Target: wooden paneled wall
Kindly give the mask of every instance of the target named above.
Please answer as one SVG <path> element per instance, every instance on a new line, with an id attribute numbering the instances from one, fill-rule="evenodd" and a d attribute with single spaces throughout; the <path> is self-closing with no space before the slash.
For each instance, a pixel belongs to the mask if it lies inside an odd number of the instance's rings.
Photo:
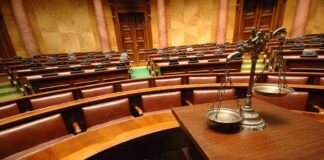
<path id="1" fill-rule="evenodd" d="M 46 54 L 64 52 L 100 51 L 101 48 L 92 0 L 23 0 L 28 17 L 36 37 L 37 43 L 41 52 Z M 166 18 L 168 38 L 168 45 L 179 45 L 205 43 L 216 41 L 216 36 L 219 0 L 166 0 Z M 4 17 L 6 25 L 17 55 L 26 56 L 25 50 L 18 32 L 9 0 L 0 0 L 0 7 Z M 312 0 L 311 7 L 306 28 L 306 34 L 319 33 L 323 33 L 324 27 L 324 23 L 323 14 L 324 4 L 323 0 Z M 108 0 L 103 0 L 104 12 L 110 39 L 112 49 L 117 50 L 116 32 L 113 24 L 114 18 L 112 17 L 111 10 Z M 158 22 L 157 11 L 157 0 L 150 0 L 151 18 L 151 25 L 153 48 L 159 48 Z M 228 7 L 226 41 L 231 42 L 233 38 L 233 34 L 235 26 L 236 0 L 229 0 Z M 284 16 L 283 24 L 288 30 L 290 35 L 296 8 L 297 0 L 287 0 Z"/>

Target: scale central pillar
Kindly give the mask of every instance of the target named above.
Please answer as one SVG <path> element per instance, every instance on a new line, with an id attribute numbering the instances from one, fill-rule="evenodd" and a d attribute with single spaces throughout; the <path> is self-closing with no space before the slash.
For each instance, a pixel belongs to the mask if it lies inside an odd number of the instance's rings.
<path id="1" fill-rule="evenodd" d="M 241 111 L 242 113 L 243 119 L 242 123 L 241 128 L 245 130 L 254 131 L 263 130 L 266 126 L 266 124 L 264 120 L 260 117 L 258 113 L 257 114 L 251 106 L 252 100 L 252 87 L 254 84 L 254 80 L 256 65 L 259 53 L 258 52 L 254 52 L 252 53 L 251 62 L 252 62 L 251 67 L 249 83 L 249 85 L 247 93 L 247 97 L 245 103 L 245 105 L 241 107 Z"/>

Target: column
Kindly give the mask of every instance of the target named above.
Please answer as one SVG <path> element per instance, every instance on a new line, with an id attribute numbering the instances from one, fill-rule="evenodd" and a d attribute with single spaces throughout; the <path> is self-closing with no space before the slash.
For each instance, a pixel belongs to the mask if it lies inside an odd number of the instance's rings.
<path id="1" fill-rule="evenodd" d="M 31 27 L 27 18 L 27 17 L 22 0 L 11 0 L 11 3 L 13 12 L 20 35 L 22 39 L 22 41 L 28 57 L 31 57 L 35 55 L 39 55 L 40 54 L 34 35 Z"/>
<path id="2" fill-rule="evenodd" d="M 297 5 L 294 19 L 292 29 L 292 33 L 291 37 L 294 38 L 304 35 L 305 29 L 307 23 L 307 19 L 310 7 L 311 1 L 312 0 L 298 0 L 298 4 Z"/>
<path id="3" fill-rule="evenodd" d="M 166 23 L 165 6 L 165 0 L 157 0 L 157 4 L 158 18 L 158 24 L 159 40 L 159 46 L 160 48 L 164 48 L 167 47 L 168 44 L 167 39 L 167 32 Z"/>
<path id="4" fill-rule="evenodd" d="M 227 17 L 228 5 L 228 1 L 226 0 L 219 0 L 219 6 L 218 21 L 216 37 L 216 42 L 217 44 L 221 44 L 225 42 L 226 38 L 226 33 Z"/>
<path id="5" fill-rule="evenodd" d="M 97 26 L 99 31 L 99 33 L 102 49 L 103 52 L 109 52 L 111 49 L 109 39 L 109 35 L 107 30 L 106 21 L 105 21 L 103 8 L 102 1 L 100 0 L 93 0 L 95 12 L 97 22 Z"/>

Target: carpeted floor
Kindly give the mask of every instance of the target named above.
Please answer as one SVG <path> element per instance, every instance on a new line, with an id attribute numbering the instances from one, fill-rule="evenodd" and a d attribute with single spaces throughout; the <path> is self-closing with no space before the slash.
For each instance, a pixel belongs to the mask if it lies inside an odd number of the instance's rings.
<path id="1" fill-rule="evenodd" d="M 1 82 L 0 85 L 0 101 L 4 101 L 17 98 L 23 96 L 15 90 L 17 89 L 13 87 L 12 88 L 10 82 L 6 81 L 8 82 Z"/>
<path id="2" fill-rule="evenodd" d="M 143 67 L 132 67 L 131 70 L 131 77 L 132 79 L 141 78 L 146 78 L 151 77 L 151 76 L 147 67 L 145 66 Z"/>
<path id="3" fill-rule="evenodd" d="M 242 72 L 250 72 L 251 68 L 251 60 L 244 60 L 242 64 L 241 71 Z M 256 72 L 262 72 L 264 65 L 264 64 L 263 60 L 258 60 L 256 66 Z"/>

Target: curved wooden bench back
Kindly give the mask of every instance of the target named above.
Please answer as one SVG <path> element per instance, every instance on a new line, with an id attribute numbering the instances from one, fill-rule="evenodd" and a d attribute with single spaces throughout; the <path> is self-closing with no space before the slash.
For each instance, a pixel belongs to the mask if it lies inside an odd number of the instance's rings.
<path id="1" fill-rule="evenodd" d="M 31 99 L 37 99 L 43 97 L 47 97 L 58 94 L 72 92 L 73 96 L 75 100 L 84 98 L 83 95 L 87 89 L 89 91 L 97 90 L 95 88 L 105 87 L 112 86 L 112 88 L 109 87 L 109 92 L 114 92 L 123 91 L 121 85 L 121 84 L 134 83 L 136 84 L 145 82 L 145 87 L 141 87 L 139 88 L 155 87 L 155 81 L 162 79 L 176 79 L 180 78 L 182 84 L 188 84 L 194 77 L 196 83 L 198 83 L 200 78 L 204 82 L 210 82 L 214 81 L 214 78 L 210 81 L 206 81 L 205 78 L 206 77 L 216 77 L 216 83 L 223 81 L 224 77 L 224 73 L 210 73 L 208 74 L 187 74 L 183 75 L 165 76 L 149 78 L 138 79 L 128 80 L 122 80 L 118 81 L 101 83 L 84 86 L 64 89 L 53 91 L 36 94 L 22 97 L 17 99 L 0 102 L 0 107 L 15 103 L 16 103 L 20 111 L 24 112 L 32 110 L 33 108 L 30 102 Z M 288 76 L 309 76 L 308 84 L 318 84 L 320 81 L 320 77 L 324 77 L 324 73 L 287 73 Z M 257 82 L 266 82 L 266 77 L 269 75 L 276 75 L 276 73 L 265 73 L 261 74 L 259 73 L 256 75 L 260 75 L 260 78 L 257 78 Z M 232 77 L 239 76 L 245 76 L 245 77 L 249 75 L 249 73 L 231 73 Z M 98 89 L 98 95 L 104 92 L 99 93 Z M 135 89 L 139 89 L 136 86 Z M 91 95 L 95 96 L 94 94 Z"/>

